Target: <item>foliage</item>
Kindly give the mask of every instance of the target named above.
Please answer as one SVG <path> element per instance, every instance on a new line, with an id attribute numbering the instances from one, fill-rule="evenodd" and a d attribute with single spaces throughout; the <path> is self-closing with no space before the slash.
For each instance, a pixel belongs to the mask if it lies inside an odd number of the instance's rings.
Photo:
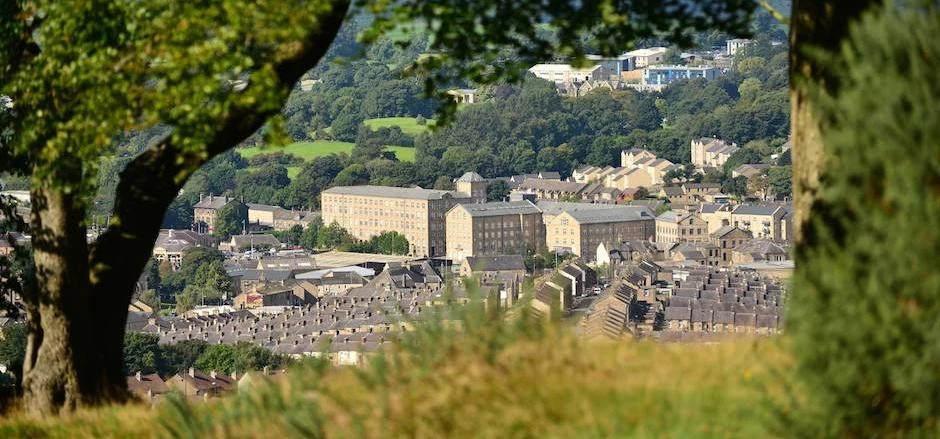
<path id="1" fill-rule="evenodd" d="M 279 242 L 286 244 L 289 246 L 301 245 L 303 239 L 304 229 L 300 224 L 291 227 L 290 229 L 282 231 L 275 231 L 272 233 Z"/>
<path id="2" fill-rule="evenodd" d="M 155 334 L 138 333 L 132 332 L 125 335 L 124 344 L 125 374 L 129 376 L 137 372 L 148 374 L 156 373 L 164 368 L 164 362 L 162 349 L 159 345 L 159 336 Z"/>
<path id="3" fill-rule="evenodd" d="M 839 89 L 821 97 L 815 110 L 822 124 L 827 163 L 810 217 L 802 232 L 804 244 L 796 248 L 796 272 L 788 319 L 802 395 L 785 408 L 781 431 L 805 437 L 932 437 L 938 429 L 940 375 L 933 372 L 940 369 L 940 328 L 935 317 L 939 310 L 940 274 L 936 249 L 940 246 L 940 199 L 936 196 L 940 175 L 940 155 L 936 154 L 940 128 L 936 104 L 940 98 L 940 47 L 935 43 L 940 31 L 940 12 L 934 2 L 916 2 L 920 9 L 892 5 L 866 15 L 853 30 L 839 57 L 823 61 L 829 70 L 842 72 Z"/>
<path id="4" fill-rule="evenodd" d="M 765 171 L 768 179 L 768 183 L 770 191 L 777 198 L 790 197 L 792 194 L 792 176 L 793 174 L 791 166 L 786 166 L 784 167 L 776 167 L 770 168 Z"/>
<path id="5" fill-rule="evenodd" d="M 195 368 L 205 371 L 215 371 L 228 374 L 260 370 L 266 367 L 277 368 L 286 363 L 286 359 L 252 343 L 244 342 L 239 342 L 234 345 L 219 344 L 208 346 L 195 362 Z"/>
<path id="6" fill-rule="evenodd" d="M 191 309 L 197 299 L 201 302 L 202 298 L 216 299 L 233 290 L 232 282 L 226 272 L 221 254 L 218 250 L 202 247 L 192 247 L 185 251 L 179 270 L 162 277 L 161 295 L 165 297 L 176 297 L 177 305 L 182 300 L 185 304 L 180 312 Z"/>
<path id="7" fill-rule="evenodd" d="M 403 235 L 395 231 L 386 231 L 370 239 L 370 252 L 382 254 L 395 255 L 406 255 L 410 253 L 410 246 L 407 238 Z"/>
<path id="8" fill-rule="evenodd" d="M 137 299 L 143 303 L 149 306 L 155 310 L 160 310 L 160 299 L 159 295 L 157 291 L 153 289 L 147 289 L 139 294 Z"/>
<path id="9" fill-rule="evenodd" d="M 225 205 L 217 210 L 212 234 L 224 240 L 228 239 L 232 235 L 240 234 L 243 229 L 246 225 L 247 217 L 247 206 L 237 201 Z M 286 171 L 284 171 L 284 178 L 286 178 Z"/>
<path id="10" fill-rule="evenodd" d="M 304 229 L 301 237 L 300 244 L 303 248 L 309 251 L 314 251 L 318 249 L 318 241 L 319 229 L 323 227 L 322 219 L 318 217 Z"/>
<path id="11" fill-rule="evenodd" d="M 195 367 L 196 361 L 209 347 L 209 343 L 203 340 L 193 339 L 191 340 L 184 340 L 174 344 L 163 346 L 164 369 L 159 373 L 165 377 L 187 370 L 191 367 Z"/>
<path id="12" fill-rule="evenodd" d="M 8 371 L 14 375 L 16 384 L 19 389 L 22 380 L 23 370 L 27 344 L 27 329 L 25 323 L 15 323 L 7 326 L 2 330 L 2 337 L 0 337 L 0 364 L 6 365 Z"/>
<path id="13" fill-rule="evenodd" d="M 355 243 L 356 239 L 352 235 L 336 222 L 335 221 L 329 225 L 324 227 L 320 227 L 317 237 L 317 247 L 323 249 L 335 249 Z"/>
<path id="14" fill-rule="evenodd" d="M 508 182 L 504 180 L 496 180 L 488 184 L 486 188 L 486 201 L 505 201 L 509 195 L 510 189 Z"/>

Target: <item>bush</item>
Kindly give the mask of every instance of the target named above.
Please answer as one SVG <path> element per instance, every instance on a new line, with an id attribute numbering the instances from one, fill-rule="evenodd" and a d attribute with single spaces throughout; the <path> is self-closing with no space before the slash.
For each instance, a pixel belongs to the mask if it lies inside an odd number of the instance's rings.
<path id="1" fill-rule="evenodd" d="M 797 270 L 789 318 L 802 394 L 785 421 L 787 435 L 814 437 L 933 437 L 940 426 L 940 326 L 936 317 L 940 311 L 940 170 L 940 114 L 935 107 L 940 98 L 940 13 L 888 6 L 881 14 L 866 16 L 852 32 L 836 71 L 845 72 L 837 95 L 821 98 L 816 111 L 822 121 L 827 163 L 810 219 L 803 232 L 804 243 L 796 251 Z"/>

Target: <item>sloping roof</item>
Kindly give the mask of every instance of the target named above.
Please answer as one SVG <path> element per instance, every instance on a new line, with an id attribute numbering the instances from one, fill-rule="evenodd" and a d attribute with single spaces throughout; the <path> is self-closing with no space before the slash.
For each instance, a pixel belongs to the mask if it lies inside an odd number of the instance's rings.
<path id="1" fill-rule="evenodd" d="M 209 195 L 211 196 L 204 197 L 198 202 L 194 204 L 194 208 L 214 209 L 218 209 L 232 202 L 237 201 L 235 198 L 218 196 Z"/>
<path id="2" fill-rule="evenodd" d="M 575 209 L 566 211 L 570 216 L 582 224 L 645 220 L 652 220 L 656 217 L 647 207 L 611 205 L 606 209 L 585 209 L 587 210 Z"/>
<path id="3" fill-rule="evenodd" d="M 758 205 L 742 204 L 735 208 L 732 212 L 733 214 L 752 215 L 770 215 L 774 214 L 777 210 L 782 208 L 779 206 L 766 206 Z"/>
<path id="4" fill-rule="evenodd" d="M 408 199 L 435 200 L 447 197 L 463 198 L 463 196 L 451 191 L 424 189 L 419 187 L 413 188 L 408 188 L 385 186 L 364 185 L 362 186 L 339 186 L 328 189 L 322 192 L 322 194 L 364 196 L 394 198 Z"/>
<path id="5" fill-rule="evenodd" d="M 475 172 L 467 172 L 455 181 L 458 182 L 481 182 L 485 181 L 480 175 Z"/>
<path id="6" fill-rule="evenodd" d="M 666 186 L 662 188 L 662 192 L 668 197 L 672 197 L 681 196 L 685 193 L 682 187 L 678 186 Z"/>
<path id="7" fill-rule="evenodd" d="M 233 235 L 231 243 L 240 248 L 251 245 L 268 245 L 276 247 L 281 244 L 273 235 L 265 234 L 251 234 L 247 235 Z"/>
<path id="8" fill-rule="evenodd" d="M 247 203 L 249 210 L 272 212 L 278 209 L 282 209 L 278 206 L 268 205 L 263 204 L 251 203 Z"/>
<path id="9" fill-rule="evenodd" d="M 519 189 L 524 190 L 546 191 L 553 192 L 563 192 L 575 194 L 580 193 L 587 185 L 583 183 L 569 182 L 536 178 L 526 178 L 519 187 Z"/>
<path id="10" fill-rule="evenodd" d="M 745 242 L 735 247 L 734 251 L 738 253 L 747 254 L 754 256 L 760 256 L 760 258 L 754 258 L 757 259 L 762 259 L 767 255 L 773 254 L 776 255 L 786 255 L 787 251 L 781 246 L 769 240 L 761 239 L 753 239 Z"/>
<path id="11" fill-rule="evenodd" d="M 738 230 L 744 231 L 734 226 L 730 225 L 726 226 L 724 226 L 713 232 L 713 235 L 720 238 L 728 234 L 737 229 Z"/>
<path id="12" fill-rule="evenodd" d="M 476 257 L 467 257 L 466 262 L 472 271 L 476 272 L 483 271 L 515 271 L 520 270 L 525 271 L 526 269 L 524 262 L 524 258 L 520 255 L 504 255 L 500 256 Z"/>
<path id="13" fill-rule="evenodd" d="M 534 204 L 526 200 L 521 201 L 495 202 L 472 204 L 463 204 L 455 206 L 453 209 L 461 209 L 467 212 L 471 217 L 482 217 L 508 215 L 537 214 L 541 212 Z"/>
<path id="14" fill-rule="evenodd" d="M 160 394 L 168 392 L 169 389 L 165 382 L 156 374 L 151 374 L 145 375 L 141 374 L 140 376 L 134 375 L 127 377 L 127 382 L 128 390 L 135 393 L 144 394 L 149 390 L 153 394 Z"/>

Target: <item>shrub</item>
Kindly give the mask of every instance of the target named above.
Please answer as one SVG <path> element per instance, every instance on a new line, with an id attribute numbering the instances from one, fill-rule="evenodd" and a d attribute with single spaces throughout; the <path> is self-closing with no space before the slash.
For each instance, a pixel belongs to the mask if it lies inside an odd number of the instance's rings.
<path id="1" fill-rule="evenodd" d="M 940 162 L 940 112 L 935 108 L 940 99 L 940 17 L 934 7 L 918 11 L 888 5 L 883 12 L 865 17 L 852 31 L 850 41 L 844 48 L 839 70 L 844 77 L 836 96 L 822 96 L 816 110 L 823 127 L 827 163 L 810 221 L 804 229 L 804 243 L 796 251 L 797 270 L 789 318 L 802 394 L 785 419 L 787 434 L 814 437 L 916 437 L 937 435 L 940 406 L 940 326 L 937 319 L 940 308 Z"/>

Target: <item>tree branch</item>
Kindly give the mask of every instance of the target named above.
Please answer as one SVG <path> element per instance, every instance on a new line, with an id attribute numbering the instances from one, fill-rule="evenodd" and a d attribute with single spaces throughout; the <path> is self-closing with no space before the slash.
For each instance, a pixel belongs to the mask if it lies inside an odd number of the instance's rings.
<path id="1" fill-rule="evenodd" d="M 203 164 L 212 158 L 230 149 L 262 127 L 280 109 L 262 110 L 243 103 L 231 109 L 218 124 L 216 134 L 205 145 L 206 155 L 185 154 L 170 135 L 159 144 L 147 150 L 132 161 L 122 173 L 116 190 L 114 212 L 110 225 L 93 246 L 90 253 L 90 277 L 95 308 L 99 311 L 126 309 L 131 297 L 134 284 L 145 266 L 159 231 L 162 215 L 190 176 Z M 276 62 L 272 67 L 277 76 L 275 90 L 285 101 L 293 86 L 305 72 L 314 67 L 325 54 L 343 22 L 349 7 L 349 0 L 333 1 L 333 9 L 319 20 L 319 25 L 306 36 L 296 53 Z"/>

